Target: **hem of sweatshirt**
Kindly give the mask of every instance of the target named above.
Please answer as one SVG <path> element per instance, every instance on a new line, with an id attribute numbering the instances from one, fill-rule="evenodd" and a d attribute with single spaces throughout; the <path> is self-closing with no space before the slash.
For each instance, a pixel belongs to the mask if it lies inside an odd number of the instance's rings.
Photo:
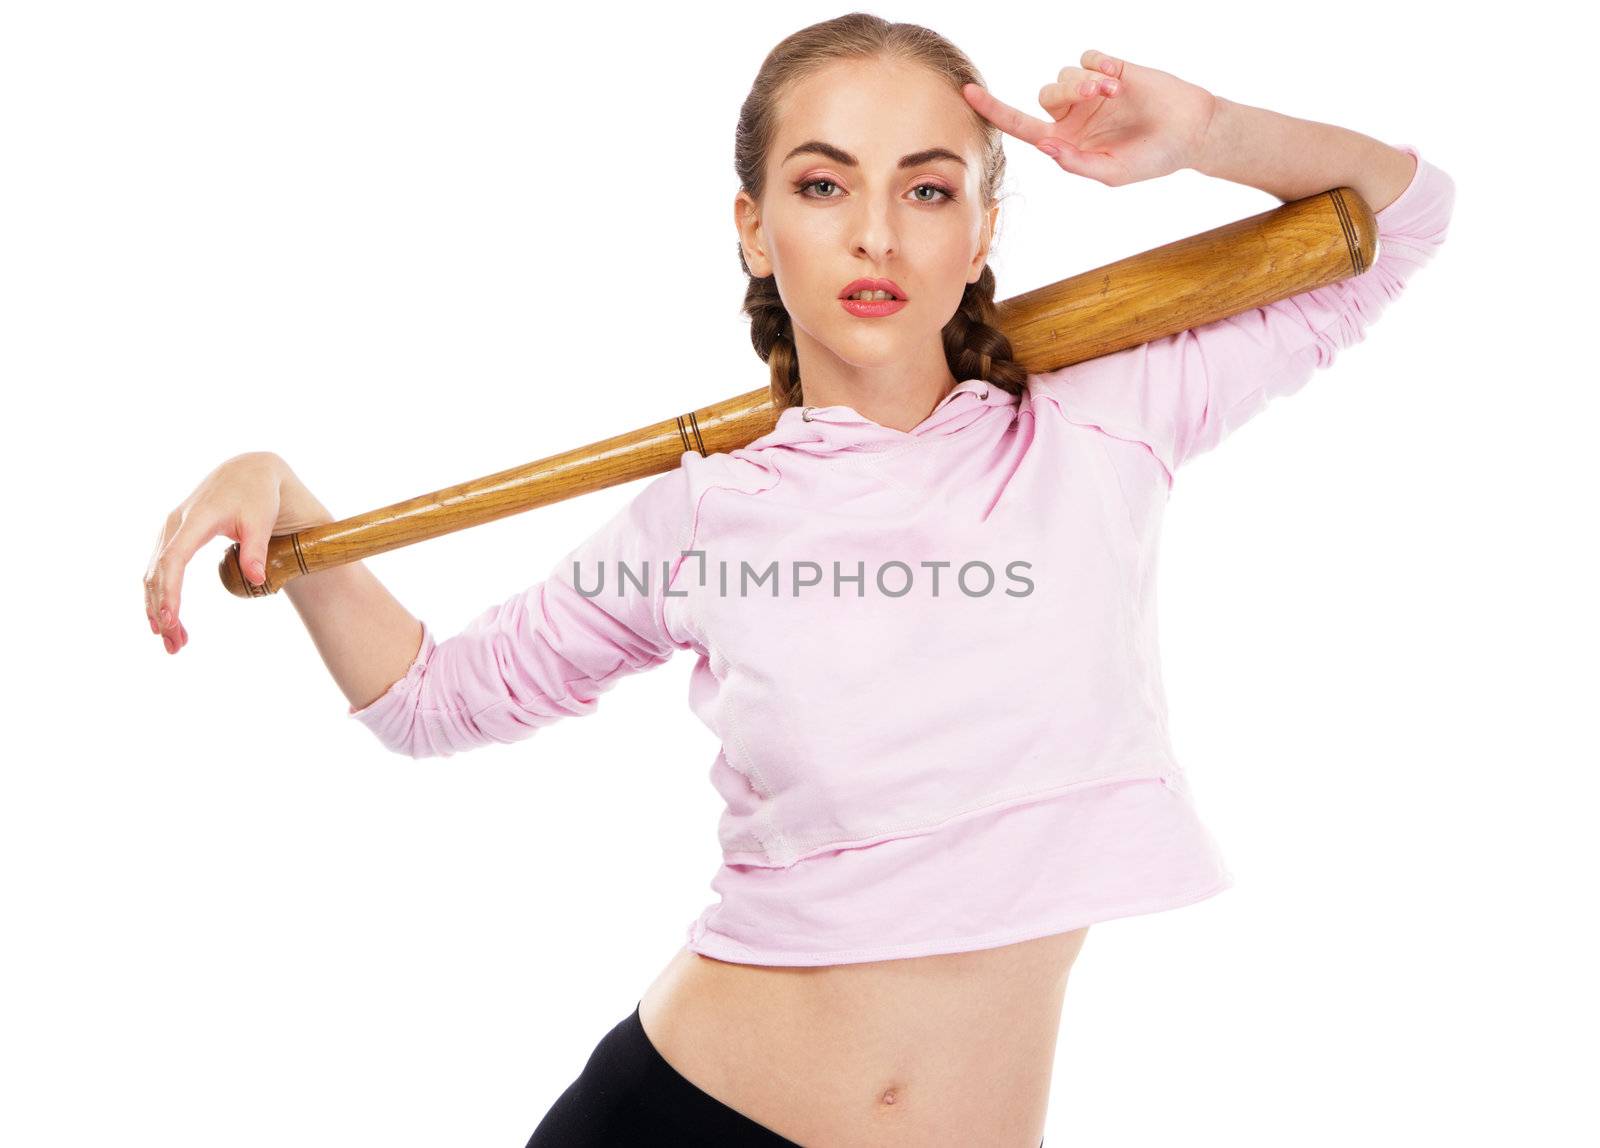
<path id="1" fill-rule="evenodd" d="M 1186 779 L 1178 774 L 1160 778 L 1124 778 L 1057 794 L 1042 801 L 1002 809 L 934 831 L 826 854 L 777 871 L 723 865 L 712 885 L 722 898 L 688 926 L 689 950 L 734 963 L 785 965 L 843 964 L 990 948 L 1084 927 L 1097 922 L 1177 908 L 1212 896 L 1232 886 L 1234 877 L 1214 838 L 1198 814 Z"/>
<path id="2" fill-rule="evenodd" d="M 1184 907 L 1210 898 L 1233 887 L 1237 881 L 1230 870 L 1219 877 L 1188 888 L 1152 897 L 1139 898 L 1087 912 L 1078 909 L 1053 921 L 935 942 L 918 942 L 869 948 L 820 952 L 755 948 L 707 929 L 686 945 L 691 951 L 728 962 L 793 966 L 854 963 L 973 951 L 1054 935 L 1108 921 Z"/>
<path id="3" fill-rule="evenodd" d="M 1417 146 L 1409 143 L 1389 145 L 1411 156 L 1416 164 L 1412 177 L 1406 186 L 1392 202 L 1373 213 L 1381 234 L 1386 233 L 1392 236 L 1404 235 L 1416 229 L 1419 222 L 1432 216 L 1448 217 L 1454 198 L 1454 181 L 1447 173 L 1432 163 Z"/>
<path id="4" fill-rule="evenodd" d="M 389 711 L 399 702 L 407 697 L 411 681 L 424 671 L 437 642 L 426 621 L 419 619 L 421 629 L 418 649 L 404 673 L 387 687 L 383 693 L 362 707 L 347 703 L 346 716 L 371 728 L 381 725 L 391 715 Z"/>

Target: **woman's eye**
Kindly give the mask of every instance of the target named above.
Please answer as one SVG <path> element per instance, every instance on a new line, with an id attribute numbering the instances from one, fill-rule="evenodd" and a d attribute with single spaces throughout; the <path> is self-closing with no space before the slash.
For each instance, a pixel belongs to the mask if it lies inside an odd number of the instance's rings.
<path id="1" fill-rule="evenodd" d="M 837 196 L 823 194 L 811 195 L 806 194 L 810 189 L 823 186 L 836 187 L 835 182 L 824 178 L 820 178 L 800 184 L 796 192 L 803 197 L 823 199 L 838 198 Z M 957 196 L 939 184 L 925 183 L 914 188 L 913 192 L 933 191 L 938 193 L 948 200 L 954 201 Z M 931 203 L 940 202 L 936 198 L 930 197 L 923 198 L 919 197 L 917 203 Z"/>
<path id="2" fill-rule="evenodd" d="M 830 180 L 824 179 L 816 179 L 802 184 L 798 189 L 799 192 L 803 197 L 808 189 L 821 185 L 835 186 Z M 831 196 L 820 195 L 818 196 L 808 196 L 811 198 L 834 198 Z"/>

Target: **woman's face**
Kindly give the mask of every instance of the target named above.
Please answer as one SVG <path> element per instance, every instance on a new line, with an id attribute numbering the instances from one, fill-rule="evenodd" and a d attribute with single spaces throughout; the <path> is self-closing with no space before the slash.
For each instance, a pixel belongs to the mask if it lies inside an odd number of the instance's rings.
<path id="1" fill-rule="evenodd" d="M 746 260 L 754 276 L 773 275 L 793 325 L 808 397 L 819 381 L 828 390 L 859 383 L 863 369 L 881 377 L 884 367 L 901 368 L 912 378 L 949 377 L 939 333 L 958 307 L 967 284 L 977 280 L 986 260 L 998 205 L 985 211 L 981 205 L 982 143 L 972 110 L 947 81 L 918 65 L 877 60 L 839 61 L 792 87 L 784 98 L 759 206 L 741 190 L 734 205 Z M 879 317 L 855 316 L 839 302 L 848 284 L 859 278 L 892 279 L 906 303 L 896 313 Z"/>

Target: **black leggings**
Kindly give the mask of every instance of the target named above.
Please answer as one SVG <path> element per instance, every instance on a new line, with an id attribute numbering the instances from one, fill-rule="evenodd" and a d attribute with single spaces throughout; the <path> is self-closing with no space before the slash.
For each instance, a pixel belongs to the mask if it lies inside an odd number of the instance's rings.
<path id="1" fill-rule="evenodd" d="M 800 1148 L 795 1143 L 709 1095 L 672 1068 L 648 1039 L 636 1007 L 632 1014 L 613 1027 L 596 1046 L 578 1078 L 568 1086 L 535 1129 L 525 1148 L 573 1148 L 675 1145 L 726 1148 Z"/>
<path id="2" fill-rule="evenodd" d="M 535 1129 L 525 1148 L 624 1148 L 665 1145 L 717 1148 L 801 1148 L 795 1142 L 760 1124 L 700 1089 L 674 1069 L 651 1043 L 642 1025 L 637 1005 L 632 1014 L 613 1027 L 596 1046 L 578 1078 L 568 1086 Z"/>

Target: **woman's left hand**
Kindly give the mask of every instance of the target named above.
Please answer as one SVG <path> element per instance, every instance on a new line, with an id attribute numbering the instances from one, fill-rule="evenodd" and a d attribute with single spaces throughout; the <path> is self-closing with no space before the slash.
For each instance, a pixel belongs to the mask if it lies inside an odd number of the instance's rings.
<path id="1" fill-rule="evenodd" d="M 1003 131 L 1051 155 L 1062 168 L 1110 186 L 1121 186 L 1165 175 L 1197 162 L 1218 100 L 1210 92 L 1170 74 L 1090 50 L 1082 54 L 1080 67 L 1065 67 L 1039 92 L 1039 102 L 1053 120 L 1042 121 L 1007 105 L 976 84 L 966 84 L 962 91 L 970 106 Z"/>

